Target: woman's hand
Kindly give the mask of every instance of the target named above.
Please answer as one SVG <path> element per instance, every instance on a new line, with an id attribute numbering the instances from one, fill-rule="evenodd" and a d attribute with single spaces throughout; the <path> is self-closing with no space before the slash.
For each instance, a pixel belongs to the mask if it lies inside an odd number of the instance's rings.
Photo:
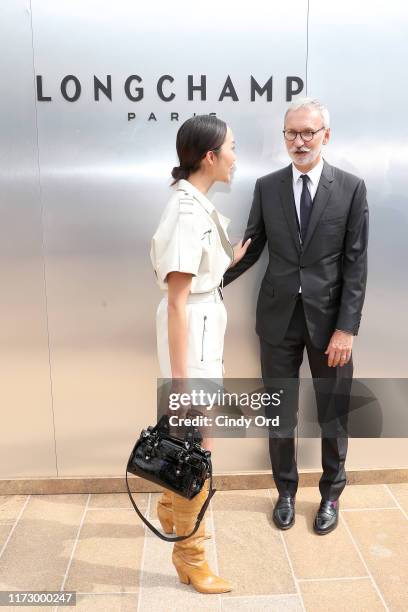
<path id="1" fill-rule="evenodd" d="M 243 240 L 242 240 L 237 244 L 233 247 L 234 251 L 234 260 L 229 267 L 232 267 L 238 263 L 244 256 L 251 242 L 251 238 L 248 238 L 245 243 L 246 244 L 242 244 Z"/>
<path id="2" fill-rule="evenodd" d="M 175 416 L 178 418 L 185 418 L 191 407 L 189 399 L 189 386 L 186 378 L 172 378 L 169 388 L 167 407 L 167 416 Z"/>

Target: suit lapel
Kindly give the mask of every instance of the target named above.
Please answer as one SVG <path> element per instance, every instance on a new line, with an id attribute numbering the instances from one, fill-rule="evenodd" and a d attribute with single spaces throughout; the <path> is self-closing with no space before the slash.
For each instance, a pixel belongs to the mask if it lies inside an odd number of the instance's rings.
<path id="1" fill-rule="evenodd" d="M 279 187 L 279 192 L 281 205 L 289 227 L 290 233 L 294 241 L 296 248 L 300 253 L 300 243 L 296 208 L 293 190 L 293 182 L 292 165 L 289 165 L 285 170 L 284 174 Z"/>
<path id="2" fill-rule="evenodd" d="M 228 238 L 227 233 L 227 228 L 230 223 L 231 220 L 220 213 L 221 212 L 216 211 L 216 213 L 223 231 L 226 238 Z"/>
<path id="3" fill-rule="evenodd" d="M 234 255 L 232 246 L 230 242 L 227 234 L 226 229 L 230 222 L 230 219 L 224 216 L 217 212 L 215 207 L 210 216 L 214 222 L 217 227 L 218 233 L 220 237 L 221 243 L 224 250 L 228 256 L 233 259 Z"/>
<path id="4" fill-rule="evenodd" d="M 334 180 L 331 166 L 324 161 L 322 172 L 314 200 L 305 240 L 303 244 L 303 251 L 305 251 L 310 242 L 320 218 L 329 200 L 331 193 L 333 180 Z"/>

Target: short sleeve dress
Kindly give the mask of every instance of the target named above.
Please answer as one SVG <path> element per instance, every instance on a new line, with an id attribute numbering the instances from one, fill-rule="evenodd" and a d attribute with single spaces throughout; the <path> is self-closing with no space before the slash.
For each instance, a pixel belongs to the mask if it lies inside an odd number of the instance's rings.
<path id="1" fill-rule="evenodd" d="M 227 316 L 221 289 L 223 276 L 233 259 L 233 248 L 228 239 L 227 228 L 230 220 L 217 212 L 212 203 L 196 188 L 189 181 L 182 179 L 176 183 L 174 191 L 163 212 L 158 226 L 152 238 L 150 255 L 157 282 L 164 295 L 157 308 L 156 319 L 157 351 L 162 378 L 172 378 L 168 344 L 167 285 L 167 275 L 174 270 L 192 274 L 191 290 L 187 300 L 186 309 L 188 336 L 187 376 L 195 378 L 222 378 L 224 372 L 223 361 L 224 338 L 227 320 Z"/>

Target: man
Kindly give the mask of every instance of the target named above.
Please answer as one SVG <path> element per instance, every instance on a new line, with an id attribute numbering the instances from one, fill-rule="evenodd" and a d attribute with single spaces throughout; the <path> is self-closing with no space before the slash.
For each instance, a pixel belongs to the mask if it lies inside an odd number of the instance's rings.
<path id="1" fill-rule="evenodd" d="M 304 351 L 306 347 L 316 395 L 319 424 L 322 429 L 322 476 L 319 483 L 321 502 L 314 521 L 314 531 L 322 535 L 331 532 L 338 524 L 340 495 L 346 483 L 345 463 L 348 439 L 345 429 L 353 370 L 352 355 L 353 337 L 358 333 L 365 294 L 367 271 L 368 211 L 364 181 L 327 163 L 322 157 L 322 148 L 330 139 L 329 112 L 318 100 L 304 98 L 292 104 L 285 114 L 283 135 L 292 164 L 256 180 L 252 205 L 243 242 L 252 237 L 252 243 L 241 261 L 225 273 L 224 286 L 234 280 L 258 260 L 267 241 L 269 253 L 269 263 L 262 282 L 257 302 L 256 331 L 259 336 L 263 379 L 298 379 Z M 298 398 L 298 381 L 294 380 L 295 391 L 285 405 L 286 411 L 293 411 L 293 418 L 286 412 L 286 423 L 289 433 L 283 437 L 269 435 L 269 446 L 273 475 L 279 496 L 273 512 L 273 520 L 280 529 L 288 529 L 293 525 L 295 517 L 295 502 L 298 480 L 293 431 L 297 422 Z M 327 419 L 330 410 L 333 418 Z M 332 430 L 327 428 L 328 419 Z"/>

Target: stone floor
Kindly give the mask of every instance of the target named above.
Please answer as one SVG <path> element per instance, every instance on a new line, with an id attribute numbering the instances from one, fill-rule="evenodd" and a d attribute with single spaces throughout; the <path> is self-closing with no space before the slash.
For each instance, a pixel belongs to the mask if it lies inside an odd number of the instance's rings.
<path id="1" fill-rule="evenodd" d="M 275 489 L 218 491 L 211 502 L 206 527 L 213 537 L 206 542 L 209 562 L 213 569 L 233 583 L 234 591 L 223 595 L 200 595 L 189 586 L 179 583 L 171 562 L 171 544 L 160 540 L 144 527 L 131 506 L 127 494 L 84 494 L 0 496 L 0 590 L 72 590 L 77 592 L 76 611 L 200 612 L 209 611 L 297 611 L 328 612 L 333 611 L 374 612 L 378 610 L 408 611 L 408 484 L 347 486 L 342 496 L 340 520 L 337 530 L 324 537 L 315 535 L 312 529 L 313 518 L 319 502 L 318 489 L 309 487 L 298 490 L 296 508 L 296 525 L 284 533 L 271 524 L 271 513 L 276 494 Z M 135 494 L 140 507 L 158 525 L 155 510 L 157 494 Z M 44 610 L 44 607 L 3 607 L 12 610 Z"/>

